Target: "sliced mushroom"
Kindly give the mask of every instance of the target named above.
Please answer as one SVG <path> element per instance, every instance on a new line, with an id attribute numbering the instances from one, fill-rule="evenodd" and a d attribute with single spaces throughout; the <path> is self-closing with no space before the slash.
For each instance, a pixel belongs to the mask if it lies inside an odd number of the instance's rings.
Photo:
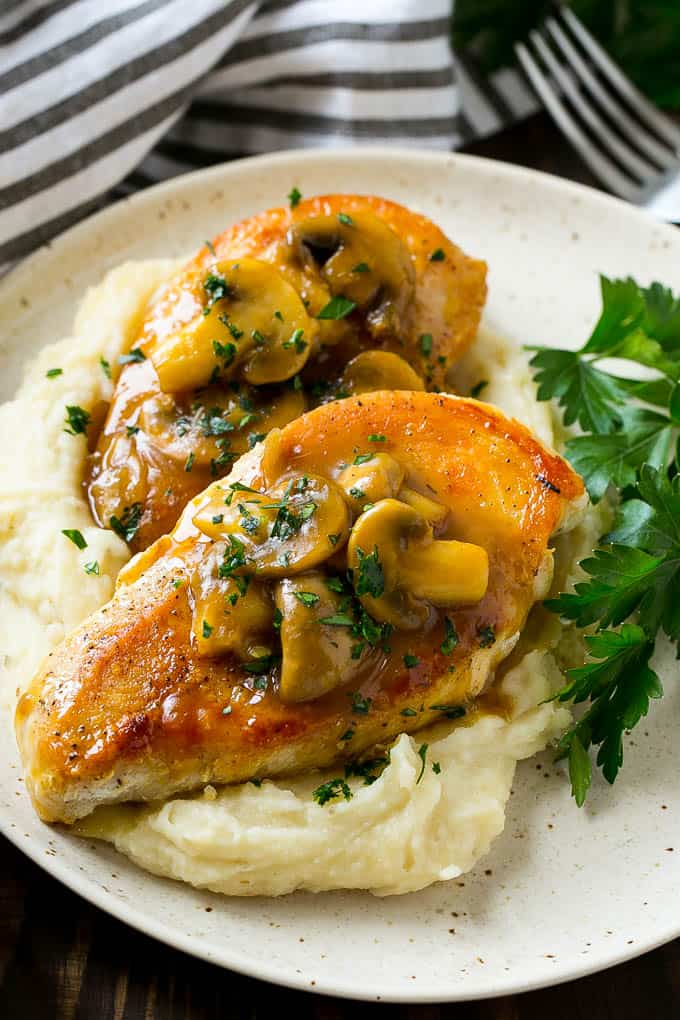
<path id="1" fill-rule="evenodd" d="M 399 490 L 398 498 L 411 507 L 434 528 L 440 527 L 445 521 L 449 513 L 448 508 L 410 487 L 404 486 Z"/>
<path id="2" fill-rule="evenodd" d="M 349 627 L 323 623 L 325 619 L 337 619 L 341 614 L 342 596 L 328 588 L 327 580 L 321 573 L 309 573 L 282 581 L 276 586 L 275 599 L 276 605 L 282 616 L 280 631 L 282 650 L 282 660 L 279 695 L 283 702 L 302 702 L 312 700 L 349 681 L 356 664 L 351 655 L 354 640 Z"/>
<path id="3" fill-rule="evenodd" d="M 215 264 L 202 280 L 205 301 L 202 313 L 178 330 L 153 339 L 146 351 L 156 370 L 162 391 L 172 393 L 187 391 L 204 385 L 215 378 L 230 379 L 240 375 L 254 385 L 285 381 L 298 373 L 305 364 L 316 341 L 319 325 L 309 315 L 298 293 L 274 265 L 251 258 L 244 258 L 235 263 L 223 262 Z"/>
<path id="4" fill-rule="evenodd" d="M 222 576 L 240 575 L 256 570 L 261 577 L 280 577 L 314 568 L 329 558 L 336 548 L 346 542 L 349 530 L 350 514 L 343 495 L 335 483 L 319 476 L 298 474 L 282 479 L 265 492 L 230 488 L 228 481 L 216 483 L 206 491 L 206 500 L 191 520 L 198 529 L 213 539 L 225 541 Z"/>
<path id="5" fill-rule="evenodd" d="M 366 211 L 356 211 L 349 215 L 305 215 L 294 221 L 289 234 L 293 251 L 304 268 L 317 270 L 333 295 L 345 297 L 363 311 L 370 334 L 377 339 L 387 335 L 400 337 L 406 332 L 415 289 L 415 273 L 408 251 L 398 235 L 386 222 Z"/>
<path id="6" fill-rule="evenodd" d="M 394 458 L 385 453 L 371 453 L 364 455 L 358 454 L 354 463 L 346 467 L 338 476 L 337 483 L 344 492 L 355 514 L 360 514 L 366 504 L 371 504 L 383 499 L 396 496 L 404 480 L 404 470 Z M 370 456 L 370 460 L 365 460 L 363 456 Z"/>
<path id="7" fill-rule="evenodd" d="M 347 363 L 340 380 L 341 389 L 351 395 L 380 390 L 424 391 L 425 387 L 424 381 L 406 361 L 398 355 L 388 351 L 368 350 L 357 355 Z"/>
<path id="8" fill-rule="evenodd" d="M 192 638 L 200 655 L 208 657 L 214 657 L 230 652 L 244 659 L 250 656 L 256 644 L 271 633 L 273 619 L 273 607 L 271 599 L 261 583 L 247 575 L 220 579 L 208 565 L 208 571 L 199 567 L 190 580 L 194 601 L 192 624 Z"/>
<path id="9" fill-rule="evenodd" d="M 354 524 L 348 544 L 348 564 L 353 573 L 355 591 L 369 614 L 378 620 L 406 630 L 417 629 L 428 620 L 431 605 L 447 607 L 474 604 L 482 599 L 488 586 L 488 555 L 482 547 L 453 540 L 434 540 L 432 528 L 418 512 L 404 503 L 394 499 L 384 499 L 362 514 Z"/>

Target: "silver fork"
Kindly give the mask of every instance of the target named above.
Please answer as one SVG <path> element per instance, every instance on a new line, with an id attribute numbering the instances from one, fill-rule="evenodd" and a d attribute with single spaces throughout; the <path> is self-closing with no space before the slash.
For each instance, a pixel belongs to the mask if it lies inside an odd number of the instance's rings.
<path id="1" fill-rule="evenodd" d="M 680 128 L 651 104 L 611 59 L 571 10 L 561 6 L 538 30 L 532 31 L 527 41 L 515 45 L 518 58 L 537 94 L 564 134 L 598 178 L 610 191 L 668 221 L 680 222 Z"/>

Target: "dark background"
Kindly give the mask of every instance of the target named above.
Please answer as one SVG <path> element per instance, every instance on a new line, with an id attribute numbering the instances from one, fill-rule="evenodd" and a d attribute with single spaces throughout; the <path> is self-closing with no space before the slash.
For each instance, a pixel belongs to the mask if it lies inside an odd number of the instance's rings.
<path id="1" fill-rule="evenodd" d="M 550 989 L 476 1003 L 424 1006 L 362 1004 L 282 989 L 197 961 L 126 927 L 68 891 L 0 837 L 0 1020 L 212 1020 L 235 1017 L 251 1020 L 289 1011 L 299 1017 L 358 1020 L 369 1015 L 432 1020 L 596 1020 L 672 1020 L 680 1017 L 680 940 L 612 970 Z M 468 146 L 465 151 L 543 170 L 595 186 L 595 182 L 545 114 L 539 114 L 487 140 Z M 672 0 L 680 19 L 680 0 Z"/>

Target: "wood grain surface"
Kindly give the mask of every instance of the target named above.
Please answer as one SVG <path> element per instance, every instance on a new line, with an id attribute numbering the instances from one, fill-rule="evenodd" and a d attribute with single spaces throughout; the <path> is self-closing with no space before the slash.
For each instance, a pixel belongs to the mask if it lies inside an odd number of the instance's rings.
<path id="1" fill-rule="evenodd" d="M 475 1003 L 434 1006 L 368 1005 L 282 989 L 220 969 L 167 947 L 113 919 L 67 890 L 0 837 L 0 1020 L 216 1020 L 224 1018 L 263 1018 L 291 1011 L 301 1020 L 306 1017 L 327 1020 L 358 1020 L 370 1014 L 409 1020 L 473 1020 L 673 1020 L 680 1017 L 680 940 L 611 970 L 550 989 Z M 528 166 L 594 185 L 593 179 L 544 114 L 539 114 L 485 141 L 469 146 L 466 151 Z"/>

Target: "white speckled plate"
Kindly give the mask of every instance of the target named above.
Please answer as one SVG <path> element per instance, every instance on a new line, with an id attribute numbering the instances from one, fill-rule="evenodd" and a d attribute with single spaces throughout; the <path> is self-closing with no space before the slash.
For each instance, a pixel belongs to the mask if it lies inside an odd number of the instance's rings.
<path id="1" fill-rule="evenodd" d="M 217 964 L 286 985 L 356 998 L 422 1002 L 460 1000 L 517 992 L 573 978 L 627 959 L 680 934 L 680 787 L 674 755 L 680 724 L 680 687 L 675 666 L 663 669 L 668 693 L 628 743 L 625 769 L 613 791 L 598 783 L 587 809 L 579 812 L 570 801 L 567 784 L 548 756 L 522 764 L 518 771 L 505 832 L 473 875 L 405 897 L 381 899 L 359 894 L 297 895 L 276 900 L 221 898 L 147 875 L 105 845 L 90 844 L 38 822 L 23 790 L 15 746 L 4 730 L 0 745 L 0 828 L 16 845 L 72 889 L 138 929 Z M 635 276 L 644 283 L 658 278 L 680 292 L 680 231 L 659 224 L 620 202 L 559 179 L 471 157 L 388 150 L 355 150 L 341 153 L 291 153 L 237 162 L 174 180 L 114 206 L 74 228 L 15 270 L 0 287 L 0 396 L 11 396 L 25 361 L 42 345 L 67 333 L 82 291 L 123 259 L 177 255 L 192 249 L 230 222 L 279 203 L 294 184 L 305 194 L 337 191 L 378 193 L 425 212 L 470 253 L 484 257 L 490 265 L 490 296 L 485 319 L 492 328 L 527 342 L 567 346 L 583 339 L 599 307 L 597 273 Z"/>

